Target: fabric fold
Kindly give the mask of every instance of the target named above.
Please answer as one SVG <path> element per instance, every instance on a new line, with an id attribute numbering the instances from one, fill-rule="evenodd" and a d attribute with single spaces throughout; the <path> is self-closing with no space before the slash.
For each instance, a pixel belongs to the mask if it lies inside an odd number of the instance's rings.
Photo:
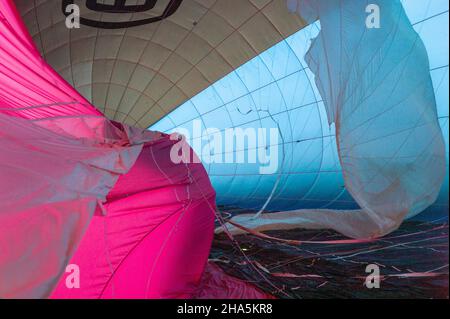
<path id="1" fill-rule="evenodd" d="M 288 7 L 310 23 L 318 20 L 321 30 L 304 57 L 315 78 L 315 82 L 324 102 L 329 124 L 335 124 L 337 148 L 346 188 L 361 208 L 353 211 L 329 210 L 300 210 L 270 214 L 259 220 L 250 215 L 238 216 L 232 220 L 248 228 L 259 229 L 305 227 L 334 229 L 350 237 L 359 238 L 370 238 L 382 236 L 398 228 L 404 219 L 417 215 L 435 202 L 445 176 L 445 146 L 438 120 L 436 106 L 427 53 L 423 43 L 411 24 L 399 0 L 354 1 L 350 0 L 288 0 Z M 373 12 L 367 9 L 368 5 L 377 6 L 381 21 L 381 28 L 372 28 L 367 22 Z M 233 232 L 241 231 L 232 227 Z"/>
<path id="2" fill-rule="evenodd" d="M 40 56 L 15 10 L 13 2 L 9 0 L 1 0 L 0 6 L 0 298 L 41 298 L 49 295 L 75 250 L 95 211 L 101 211 L 100 205 L 115 184 L 119 176 L 126 173 L 134 164 L 145 142 L 158 137 L 149 133 L 144 135 L 141 131 L 112 123 L 108 120 L 48 66 Z"/>

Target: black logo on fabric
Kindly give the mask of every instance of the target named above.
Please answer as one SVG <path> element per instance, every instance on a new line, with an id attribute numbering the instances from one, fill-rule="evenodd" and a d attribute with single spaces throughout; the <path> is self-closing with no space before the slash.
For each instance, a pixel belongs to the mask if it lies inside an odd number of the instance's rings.
<path id="1" fill-rule="evenodd" d="M 116 29 L 133 27 L 157 22 L 165 19 L 174 14 L 180 6 L 183 0 L 170 0 L 164 11 L 163 11 L 161 15 L 139 20 L 121 21 L 101 21 L 80 17 L 80 23 L 87 26 L 106 29 Z M 135 13 L 152 11 L 159 0 L 145 0 L 143 4 L 135 5 L 126 4 L 127 0 L 114 0 L 112 4 L 98 3 L 101 1 L 95 0 L 86 0 L 86 6 L 89 10 L 109 14 Z M 62 0 L 62 11 L 66 17 L 70 14 L 66 12 L 67 6 L 74 4 L 74 0 Z"/>

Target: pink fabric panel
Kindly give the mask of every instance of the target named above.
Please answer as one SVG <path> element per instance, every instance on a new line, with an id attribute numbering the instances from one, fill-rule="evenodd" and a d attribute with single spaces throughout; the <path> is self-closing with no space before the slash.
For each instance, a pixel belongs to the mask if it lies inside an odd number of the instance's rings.
<path id="1" fill-rule="evenodd" d="M 66 287 L 64 275 L 51 298 L 189 298 L 196 291 L 208 257 L 213 235 L 214 223 L 215 195 L 203 166 L 199 164 L 174 164 L 170 159 L 170 149 L 175 142 L 170 140 L 167 135 L 163 138 L 146 144 L 134 167 L 125 175 L 120 178 L 110 193 L 105 204 L 106 216 L 94 216 L 88 230 L 70 263 L 78 265 L 80 269 L 80 289 L 70 289 Z"/>
<path id="2" fill-rule="evenodd" d="M 197 204 L 192 204 L 187 210 L 178 212 L 172 215 L 147 236 L 142 241 L 127 257 L 116 271 L 115 275 L 108 284 L 101 298 L 149 298 L 153 299 L 160 298 L 184 298 L 191 298 L 199 283 L 208 257 L 213 233 L 213 217 L 210 206 L 211 202 L 201 202 Z"/>
<path id="3" fill-rule="evenodd" d="M 62 116 L 85 115 L 92 115 L 101 116 L 102 114 L 91 105 L 42 59 L 18 14 L 12 0 L 0 0 L 0 112 L 13 116 L 31 119 L 38 119 Z M 46 105 L 45 110 L 37 106 Z"/>
<path id="4" fill-rule="evenodd" d="M 11 0 L 0 0 L 0 267 L 0 298 L 45 298 L 53 291 L 52 298 L 191 298 L 197 290 L 208 256 L 213 234 L 215 194 L 202 164 L 176 165 L 169 159 L 170 148 L 173 144 L 169 137 L 152 132 L 145 132 L 109 121 L 46 64 L 40 56 L 19 17 Z M 80 266 L 82 288 L 69 290 L 65 286 L 65 276 L 60 277 L 69 261 Z"/>
<path id="5" fill-rule="evenodd" d="M 47 297 L 54 287 L 88 225 L 91 217 L 109 192 L 119 176 L 127 171 L 134 163 L 141 150 L 143 140 L 154 138 L 150 135 L 144 136 L 131 129 L 122 129 L 115 126 L 105 118 L 45 63 L 34 46 L 15 10 L 13 2 L 9 0 L 0 0 L 0 244 L 0 298 L 38 298 Z"/>
<path id="6" fill-rule="evenodd" d="M 198 290 L 193 297 L 196 299 L 275 299 L 275 297 L 258 289 L 253 285 L 241 280 L 228 275 L 219 267 L 211 263 L 208 263 L 200 284 Z"/>
<path id="7" fill-rule="evenodd" d="M 127 171 L 133 164 L 141 149 L 140 145 L 133 146 L 127 143 L 126 135 L 121 139 L 106 145 L 94 140 L 80 139 L 58 134 L 35 124 L 29 120 L 0 114 L 0 294 L 0 298 L 34 298 L 47 296 L 57 281 L 75 249 L 99 202 L 103 201 L 119 176 Z"/>

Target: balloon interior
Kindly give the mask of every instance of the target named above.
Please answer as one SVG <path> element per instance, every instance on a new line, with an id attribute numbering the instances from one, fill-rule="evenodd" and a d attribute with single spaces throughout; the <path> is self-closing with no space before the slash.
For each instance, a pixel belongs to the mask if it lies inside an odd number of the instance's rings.
<path id="1" fill-rule="evenodd" d="M 0 298 L 106 299 L 289 298 L 448 298 L 448 2 L 443 0 L 375 0 L 371 1 L 329 0 L 207 0 L 121 1 L 0 0 L 0 277 Z M 369 277 L 378 271 L 375 282 Z"/>

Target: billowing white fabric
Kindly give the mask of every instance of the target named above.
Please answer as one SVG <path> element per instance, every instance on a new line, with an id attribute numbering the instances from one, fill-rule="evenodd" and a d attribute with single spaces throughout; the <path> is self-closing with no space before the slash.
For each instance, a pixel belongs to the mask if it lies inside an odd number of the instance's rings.
<path id="1" fill-rule="evenodd" d="M 400 2 L 396 0 L 359 1 L 343 0 L 300 0 L 288 2 L 289 7 L 297 12 L 309 23 L 319 20 L 321 27 L 320 33 L 314 40 L 305 58 L 314 75 L 317 86 L 324 101 L 330 125 L 335 124 L 338 150 L 346 187 L 362 209 L 349 211 L 329 210 L 301 210 L 267 215 L 257 219 L 247 215 L 235 217 L 234 221 L 254 229 L 263 230 L 275 226 L 279 228 L 306 227 L 313 228 L 332 228 L 350 237 L 359 238 L 370 238 L 384 235 L 396 229 L 406 217 L 411 217 L 421 212 L 435 201 L 445 175 L 445 147 L 437 116 L 436 106 L 426 50 L 421 40 L 408 19 Z M 365 12 L 369 3 L 378 6 L 381 16 L 381 28 L 369 28 L 366 22 L 372 11 Z"/>

